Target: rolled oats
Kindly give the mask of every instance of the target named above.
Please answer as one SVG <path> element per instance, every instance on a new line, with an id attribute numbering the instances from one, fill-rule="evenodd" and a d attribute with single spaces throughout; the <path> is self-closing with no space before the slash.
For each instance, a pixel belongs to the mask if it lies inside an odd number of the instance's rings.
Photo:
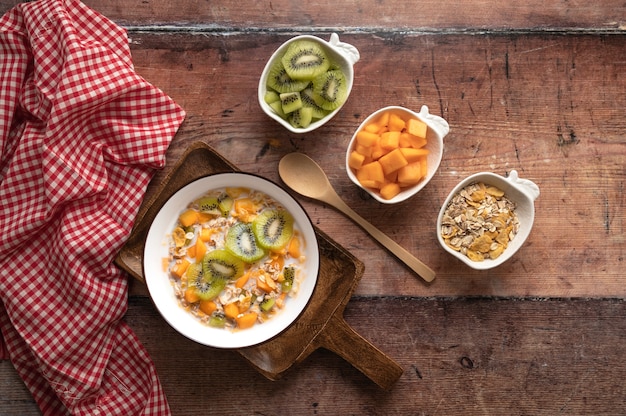
<path id="1" fill-rule="evenodd" d="M 479 182 L 466 186 L 452 198 L 444 213 L 440 232 L 447 246 L 467 256 L 474 261 L 482 261 L 486 259 L 494 259 L 500 256 L 517 233 L 519 228 L 519 221 L 515 212 L 515 204 L 507 198 L 501 189 Z"/>

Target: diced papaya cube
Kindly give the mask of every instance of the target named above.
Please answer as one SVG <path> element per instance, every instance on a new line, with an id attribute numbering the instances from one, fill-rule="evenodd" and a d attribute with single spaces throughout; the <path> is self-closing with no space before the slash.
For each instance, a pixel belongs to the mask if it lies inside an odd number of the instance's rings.
<path id="1" fill-rule="evenodd" d="M 399 147 L 399 139 L 401 133 L 398 131 L 389 131 L 381 134 L 379 143 L 381 147 L 386 150 L 392 150 Z"/>
<path id="2" fill-rule="evenodd" d="M 386 184 L 380 188 L 380 193 L 382 197 L 383 198 L 387 200 L 391 199 L 400 193 L 401 189 L 399 185 L 395 182 L 391 182 Z"/>
<path id="3" fill-rule="evenodd" d="M 427 145 L 427 140 L 424 138 L 413 135 L 409 133 L 405 133 L 404 132 L 405 136 L 403 139 L 404 142 L 408 142 L 408 146 L 402 146 L 405 147 L 422 148 Z"/>
<path id="4" fill-rule="evenodd" d="M 229 318 L 234 319 L 239 315 L 239 308 L 236 303 L 229 303 L 231 304 L 226 304 L 224 307 L 224 315 Z"/>
<path id="5" fill-rule="evenodd" d="M 363 131 L 364 130 L 370 133 L 377 133 L 380 129 L 381 126 L 377 123 L 373 122 L 374 123 L 369 123 L 363 127 Z"/>
<path id="6" fill-rule="evenodd" d="M 264 273 L 261 273 L 256 276 L 256 282 L 257 288 L 258 288 L 266 292 L 266 293 L 270 293 L 275 290 L 277 286 L 273 279 L 268 275 Z"/>
<path id="7" fill-rule="evenodd" d="M 202 229 L 199 234 L 199 239 L 203 241 L 203 242 L 207 242 L 210 241 L 212 236 L 214 232 L 213 229 L 209 228 L 202 228 Z"/>
<path id="8" fill-rule="evenodd" d="M 428 173 L 428 170 L 427 159 L 425 156 L 421 161 L 421 173 L 422 177 L 426 177 Z"/>
<path id="9" fill-rule="evenodd" d="M 386 111 L 382 113 L 376 122 L 379 126 L 387 126 L 389 122 L 390 113 L 387 111 Z"/>
<path id="10" fill-rule="evenodd" d="M 399 148 L 398 149 L 393 150 L 380 158 L 379 161 L 382 167 L 384 174 L 388 174 L 397 170 L 409 164 Z"/>
<path id="11" fill-rule="evenodd" d="M 235 281 L 235 287 L 241 289 L 247 283 L 251 275 L 251 273 L 249 272 L 247 272 L 245 273 Z"/>
<path id="12" fill-rule="evenodd" d="M 417 161 L 409 164 L 399 169 L 398 174 L 398 183 L 402 186 L 408 186 L 413 185 L 417 183 L 421 180 L 422 176 L 422 171 L 421 162 Z"/>
<path id="13" fill-rule="evenodd" d="M 380 162 L 376 161 L 373 161 L 362 166 L 357 173 L 357 177 L 358 179 L 362 178 L 366 180 L 371 180 L 380 183 L 384 183 L 384 175 L 383 168 Z"/>
<path id="14" fill-rule="evenodd" d="M 400 134 L 399 143 L 399 147 L 412 147 L 412 143 L 409 136 L 410 136 L 410 134 L 405 132 L 403 132 Z"/>
<path id="15" fill-rule="evenodd" d="M 400 150 L 410 164 L 411 163 L 421 160 L 424 156 L 428 155 L 429 151 L 428 149 L 421 148 L 415 149 L 417 148 L 400 148 Z"/>
<path id="16" fill-rule="evenodd" d="M 371 157 L 372 149 L 372 147 L 370 146 L 363 146 L 357 143 L 354 150 L 355 151 L 361 154 L 367 158 Z"/>
<path id="17" fill-rule="evenodd" d="M 371 159 L 376 160 L 387 153 L 388 151 L 384 149 L 381 147 L 379 142 L 378 142 L 371 147 L 371 156 L 370 154 Z"/>
<path id="18" fill-rule="evenodd" d="M 398 172 L 397 170 L 385 175 L 385 181 L 388 182 L 397 182 L 397 172 Z"/>
<path id="19" fill-rule="evenodd" d="M 180 279 L 184 274 L 190 264 L 188 260 L 183 258 L 179 260 L 172 266 L 171 271 L 172 275 Z"/>
<path id="20" fill-rule="evenodd" d="M 198 262 L 202 260 L 207 251 L 207 248 L 203 241 L 199 238 L 198 238 L 194 246 L 195 250 L 194 256 L 196 260 Z"/>
<path id="21" fill-rule="evenodd" d="M 255 312 L 247 312 L 236 317 L 235 320 L 239 329 L 246 329 L 251 327 L 256 323 L 258 316 L 259 315 Z"/>
<path id="22" fill-rule="evenodd" d="M 297 235 L 293 237 L 292 238 L 288 245 L 287 251 L 289 255 L 293 258 L 299 258 L 301 255 L 301 245 L 300 240 Z"/>
<path id="23" fill-rule="evenodd" d="M 418 119 L 412 118 L 406 122 L 406 128 L 407 132 L 415 136 L 423 138 L 427 138 L 427 125 L 422 121 Z"/>
<path id="24" fill-rule="evenodd" d="M 188 209 L 183 212 L 179 217 L 180 224 L 184 227 L 188 227 L 198 222 L 198 213 L 197 211 L 192 209 Z"/>
<path id="25" fill-rule="evenodd" d="M 199 305 L 199 309 L 203 312 L 208 315 L 210 315 L 217 309 L 217 305 L 214 301 L 210 300 L 203 300 L 205 301 L 200 301 Z"/>
<path id="26" fill-rule="evenodd" d="M 394 113 L 392 113 L 389 117 L 388 127 L 390 131 L 395 131 L 399 132 L 403 130 L 404 129 L 406 124 L 404 120 L 398 115 Z"/>
<path id="27" fill-rule="evenodd" d="M 364 130 L 362 130 L 357 133 L 356 138 L 357 143 L 362 145 L 365 146 L 371 146 L 378 141 L 379 137 L 380 136 L 376 133 L 372 133 Z"/>
<path id="28" fill-rule="evenodd" d="M 194 289 L 188 288 L 187 288 L 184 294 L 184 297 L 187 302 L 191 304 L 198 302 L 200 300 L 197 294 Z"/>
<path id="29" fill-rule="evenodd" d="M 379 189 L 381 185 L 381 183 L 373 180 L 367 179 L 361 179 L 359 181 L 363 187 L 373 189 Z"/>
<path id="30" fill-rule="evenodd" d="M 216 215 L 211 213 L 202 212 L 198 212 L 198 221 L 199 223 L 203 223 L 208 221 L 216 217 Z"/>
<path id="31" fill-rule="evenodd" d="M 348 164 L 350 168 L 355 169 L 359 169 L 362 165 L 365 159 L 364 155 L 359 153 L 356 151 L 352 151 L 349 156 L 348 160 Z"/>

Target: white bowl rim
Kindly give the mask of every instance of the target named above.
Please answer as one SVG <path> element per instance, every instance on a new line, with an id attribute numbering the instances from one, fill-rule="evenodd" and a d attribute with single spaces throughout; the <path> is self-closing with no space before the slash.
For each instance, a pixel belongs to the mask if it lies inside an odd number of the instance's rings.
<path id="1" fill-rule="evenodd" d="M 344 72 L 348 81 L 347 96 L 350 96 L 354 80 L 354 64 L 359 60 L 360 56 L 358 50 L 352 45 L 339 41 L 339 37 L 336 33 L 332 33 L 329 42 L 320 37 L 312 35 L 301 35 L 291 38 L 286 41 L 278 48 L 275 51 L 268 60 L 262 72 L 258 86 L 258 101 L 261 108 L 268 116 L 276 121 L 292 133 L 300 134 L 312 131 L 322 126 L 332 119 L 344 106 L 347 100 L 340 106 L 325 117 L 319 120 L 314 121 L 307 128 L 296 128 L 273 111 L 271 107 L 265 102 L 264 97 L 267 90 L 266 84 L 268 75 L 273 63 L 288 47 L 294 41 L 306 39 L 315 41 L 324 45 L 332 54 L 335 62 L 339 65 Z"/>
<path id="2" fill-rule="evenodd" d="M 427 185 L 436 173 L 442 161 L 444 148 L 444 138 L 449 132 L 449 126 L 446 120 L 436 115 L 430 114 L 427 105 L 422 105 L 419 113 L 403 106 L 391 105 L 379 109 L 369 115 L 358 127 L 355 131 L 348 145 L 345 157 L 345 165 L 346 171 L 351 181 L 364 190 L 380 203 L 387 204 L 394 204 L 402 202 L 410 198 L 416 194 Z M 419 119 L 428 125 L 428 138 L 427 148 L 431 149 L 434 147 L 440 151 L 436 153 L 432 152 L 428 155 L 428 173 L 426 178 L 412 187 L 406 188 L 393 198 L 389 199 L 385 199 L 377 192 L 363 186 L 356 177 L 349 165 L 349 156 L 355 145 L 356 135 L 365 125 L 385 111 L 393 111 L 402 112 Z M 432 144 L 433 138 L 436 143 Z"/>
<path id="3" fill-rule="evenodd" d="M 437 238 L 443 249 L 470 267 L 477 270 L 487 270 L 498 266 L 509 260 L 523 246 L 531 231 L 534 223 L 535 211 L 534 202 L 539 195 L 539 187 L 532 181 L 519 178 L 517 170 L 511 170 L 507 177 L 490 172 L 478 172 L 470 175 L 458 183 L 450 192 L 441 207 L 437 220 Z M 440 231 L 443 217 L 446 209 L 452 198 L 463 188 L 475 182 L 480 182 L 499 187 L 512 202 L 516 203 L 516 211 L 520 224 L 518 233 L 501 255 L 495 259 L 486 259 L 480 262 L 473 261 L 463 254 L 452 249 L 446 245 Z"/>
<path id="4" fill-rule="evenodd" d="M 319 249 L 314 228 L 308 215 L 300 203 L 275 182 L 252 173 L 236 172 L 227 172 L 207 175 L 194 180 L 182 187 L 171 196 L 159 210 L 149 229 L 144 248 L 142 266 L 145 280 L 150 296 L 158 311 L 169 325 L 184 336 L 194 341 L 207 346 L 228 349 L 241 348 L 260 344 L 279 335 L 296 321 L 308 305 L 314 293 L 319 273 Z M 187 204 L 207 191 L 231 186 L 237 187 L 242 186 L 264 192 L 285 207 L 294 217 L 296 226 L 302 234 L 306 242 L 304 246 L 306 275 L 296 296 L 287 300 L 287 304 L 280 314 L 261 324 L 245 330 L 231 331 L 219 328 L 212 328 L 200 322 L 192 315 L 179 306 L 167 274 L 162 268 L 161 260 L 167 253 L 166 235 L 172 230 L 178 216 Z"/>

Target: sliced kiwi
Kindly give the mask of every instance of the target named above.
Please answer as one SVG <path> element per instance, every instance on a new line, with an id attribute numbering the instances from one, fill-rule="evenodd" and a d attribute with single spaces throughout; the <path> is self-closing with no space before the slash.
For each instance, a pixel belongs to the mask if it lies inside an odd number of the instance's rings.
<path id="1" fill-rule="evenodd" d="M 264 95 L 264 101 L 268 104 L 279 101 L 280 99 L 279 95 L 276 91 L 272 90 L 267 90 L 265 94 Z"/>
<path id="2" fill-rule="evenodd" d="M 285 247 L 293 235 L 293 217 L 285 209 L 265 209 L 252 221 L 252 228 L 257 241 L 258 245 L 268 250 L 278 251 Z"/>
<path id="3" fill-rule="evenodd" d="M 283 270 L 283 280 L 281 284 L 281 288 L 283 292 L 288 292 L 292 289 L 295 277 L 295 268 L 292 266 L 286 266 Z"/>
<path id="4" fill-rule="evenodd" d="M 289 121 L 292 126 L 298 128 L 305 128 L 309 126 L 312 121 L 313 109 L 310 107 L 302 107 L 290 113 L 289 117 Z"/>
<path id="5" fill-rule="evenodd" d="M 219 279 L 225 281 L 234 280 L 243 275 L 245 267 L 245 265 L 243 261 L 225 249 L 217 249 L 209 252 L 202 258 L 202 273 L 210 279 Z"/>
<path id="6" fill-rule="evenodd" d="M 198 205 L 200 212 L 205 213 L 216 215 L 222 215 L 222 212 L 219 207 L 219 199 L 215 196 L 203 196 L 196 201 L 197 206 Z"/>
<path id="7" fill-rule="evenodd" d="M 280 97 L 282 109 L 285 114 L 288 114 L 300 108 L 302 108 L 303 104 L 299 92 L 290 92 L 286 93 L 281 93 Z"/>
<path id="8" fill-rule="evenodd" d="M 252 263 L 264 257 L 266 253 L 257 243 L 254 233 L 250 224 L 242 222 L 238 222 L 229 229 L 225 238 L 225 246 L 228 251 L 241 260 L 248 263 Z"/>
<path id="9" fill-rule="evenodd" d="M 279 101 L 273 102 L 269 104 L 269 105 L 277 115 L 284 119 L 287 119 L 287 115 L 284 112 L 282 108 L 282 103 L 281 105 L 280 99 Z"/>
<path id="10" fill-rule="evenodd" d="M 226 217 L 229 215 L 232 208 L 234 204 L 234 200 L 228 193 L 224 192 L 217 197 L 218 203 L 218 207 L 222 215 Z"/>
<path id="11" fill-rule="evenodd" d="M 288 75 L 280 60 L 277 60 L 270 69 L 267 82 L 267 86 L 271 89 L 279 93 L 291 92 L 296 91 L 300 91 L 307 87 L 310 81 L 294 80 Z"/>
<path id="12" fill-rule="evenodd" d="M 308 107 L 312 108 L 312 119 L 320 119 L 327 115 L 330 111 L 325 110 L 319 106 L 318 106 L 313 97 L 314 93 L 311 87 L 308 87 L 300 92 L 301 98 L 303 104 L 303 108 Z"/>
<path id="13" fill-rule="evenodd" d="M 326 110 L 332 111 L 341 106 L 345 101 L 347 97 L 347 81 L 342 71 L 337 69 L 329 71 L 317 76 L 312 82 L 313 86 L 313 97 L 318 106 Z"/>
<path id="14" fill-rule="evenodd" d="M 290 77 L 296 80 L 311 80 L 318 75 L 327 71 L 330 66 L 330 62 L 323 48 L 316 42 L 309 40 L 299 40 L 291 43 L 281 60 L 283 66 Z"/>
<path id="15" fill-rule="evenodd" d="M 217 297 L 226 286 L 227 280 L 225 279 L 215 277 L 209 274 L 205 273 L 203 263 L 197 262 L 190 264 L 186 271 L 187 281 L 187 286 L 196 293 L 199 299 L 204 300 L 211 300 Z"/>

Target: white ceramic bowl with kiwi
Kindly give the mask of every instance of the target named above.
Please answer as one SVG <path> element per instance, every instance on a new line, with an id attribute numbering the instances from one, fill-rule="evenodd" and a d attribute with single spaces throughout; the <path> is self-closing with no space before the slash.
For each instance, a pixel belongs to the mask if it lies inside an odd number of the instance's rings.
<path id="1" fill-rule="evenodd" d="M 249 173 L 221 173 L 199 178 L 186 185 L 172 195 L 159 210 L 149 229 L 144 249 L 143 274 L 152 300 L 163 318 L 177 331 L 188 338 L 206 346 L 233 349 L 256 345 L 277 336 L 296 321 L 309 302 L 316 286 L 319 268 L 319 251 L 315 232 L 310 220 L 300 204 L 283 189 L 267 179 Z M 290 245 L 277 251 L 264 246 L 261 253 L 256 253 L 260 245 L 256 231 L 247 231 L 231 240 L 230 231 L 244 229 L 231 224 L 254 224 L 260 218 L 267 222 L 267 207 L 281 207 L 287 214 L 281 211 L 279 220 L 261 229 L 271 228 L 273 233 L 283 233 L 277 225 L 288 216 L 292 220 L 290 233 L 299 243 L 295 248 Z M 236 306 L 236 315 L 229 317 L 228 303 Z M 287 267 L 292 269 L 291 281 L 287 280 Z M 178 228 L 183 228 L 183 232 L 177 244 Z M 259 208 L 258 212 L 251 210 L 251 206 Z M 245 326 L 243 320 L 252 317 Z M 199 244 L 205 249 L 199 253 Z M 261 275 L 263 284 L 258 281 Z M 215 197 L 217 202 L 210 202 Z"/>
<path id="2" fill-rule="evenodd" d="M 329 42 L 313 35 L 303 35 L 292 38 L 280 46 L 269 59 L 260 77 L 258 88 L 258 101 L 264 112 L 293 133 L 305 133 L 316 129 L 325 124 L 337 114 L 346 102 L 352 89 L 354 74 L 354 65 L 360 58 L 359 51 L 352 45 L 340 41 L 338 35 L 332 33 Z"/>
<path id="3" fill-rule="evenodd" d="M 366 118 L 356 130 L 348 145 L 345 160 L 347 174 L 355 184 L 366 191 L 376 200 L 385 204 L 394 204 L 402 202 L 415 195 L 432 179 L 439 167 L 443 154 L 443 139 L 449 132 L 449 125 L 442 117 L 430 114 L 427 106 L 423 105 L 419 113 L 400 106 L 390 106 L 379 109 Z"/>
<path id="4" fill-rule="evenodd" d="M 442 206 L 437 219 L 437 238 L 443 249 L 454 257 L 473 269 L 486 270 L 499 266 L 510 259 L 522 246 L 528 237 L 533 226 L 535 214 L 534 202 L 540 194 L 539 187 L 532 181 L 520 178 L 516 170 L 511 170 L 507 177 L 490 172 L 481 172 L 473 174 L 460 181 L 450 192 Z M 466 212 L 466 206 L 474 211 Z M 480 213 L 480 219 L 474 212 Z M 484 241 L 480 240 L 481 235 Z"/>

